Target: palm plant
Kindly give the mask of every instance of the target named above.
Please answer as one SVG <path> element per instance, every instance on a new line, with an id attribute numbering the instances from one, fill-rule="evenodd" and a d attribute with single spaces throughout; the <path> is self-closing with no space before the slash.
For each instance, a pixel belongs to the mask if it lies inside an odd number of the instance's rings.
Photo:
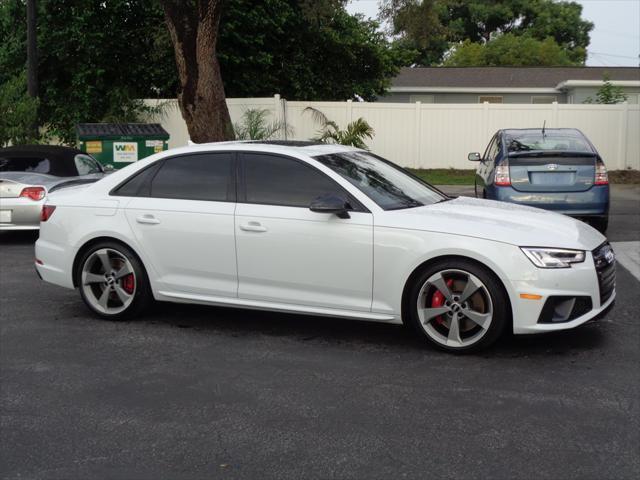
<path id="1" fill-rule="evenodd" d="M 240 123 L 233 123 L 233 127 L 236 139 L 241 140 L 267 140 L 271 139 L 279 133 L 284 131 L 288 134 L 291 134 L 291 128 L 287 126 L 284 122 L 275 121 L 269 122 L 268 117 L 270 113 L 267 109 L 248 109 L 244 111 Z"/>
<path id="2" fill-rule="evenodd" d="M 320 141 L 324 143 L 333 143 L 355 147 L 368 150 L 368 146 L 364 142 L 365 138 L 373 139 L 374 129 L 361 117 L 352 122 L 347 125 L 346 129 L 341 130 L 336 122 L 332 121 L 321 111 L 312 107 L 308 107 L 303 111 L 310 113 L 315 122 L 320 124 L 321 128 L 314 140 Z"/>

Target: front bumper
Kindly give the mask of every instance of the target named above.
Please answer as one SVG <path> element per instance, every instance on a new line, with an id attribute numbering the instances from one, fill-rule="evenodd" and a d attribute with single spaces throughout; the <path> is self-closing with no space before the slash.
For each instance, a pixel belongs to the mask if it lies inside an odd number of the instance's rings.
<path id="1" fill-rule="evenodd" d="M 38 201 L 34 201 L 28 198 L 0 198 L 0 230 L 38 230 L 40 226 L 40 214 L 44 200 Z"/>
<path id="2" fill-rule="evenodd" d="M 615 276 L 609 276 L 610 282 L 608 286 L 599 278 L 594 259 L 594 252 L 588 252 L 584 262 L 565 269 L 540 269 L 530 270 L 529 279 L 511 282 L 515 292 L 513 329 L 515 334 L 530 334 L 564 330 L 574 328 L 595 319 L 604 316 L 613 304 L 616 296 L 615 287 Z M 589 298 L 592 307 L 579 316 L 571 315 L 567 321 L 550 322 L 543 309 L 548 298 L 566 297 Z M 540 295 L 539 299 L 522 298 L 521 294 Z M 615 260 L 609 266 L 615 270 Z"/>
<path id="3" fill-rule="evenodd" d="M 572 216 L 584 217 L 608 215 L 609 207 L 609 185 L 604 185 L 592 186 L 589 190 L 581 192 L 527 192 L 519 191 L 512 187 L 493 187 L 493 195 L 489 197 L 496 200 L 544 209 Z"/>

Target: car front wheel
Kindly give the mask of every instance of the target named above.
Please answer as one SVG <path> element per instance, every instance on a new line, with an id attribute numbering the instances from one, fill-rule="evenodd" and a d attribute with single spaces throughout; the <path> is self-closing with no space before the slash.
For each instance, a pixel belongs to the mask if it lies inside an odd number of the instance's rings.
<path id="1" fill-rule="evenodd" d="M 500 335 L 510 319 L 510 309 L 507 295 L 501 283 L 490 271 L 474 262 L 458 259 L 438 262 L 427 267 L 418 276 L 409 293 L 407 321 L 423 336 L 436 346 L 447 351 L 466 352 L 476 351 L 492 344 Z"/>
<path id="2" fill-rule="evenodd" d="M 151 303 L 152 297 L 147 276 L 142 264 L 129 248 L 114 242 L 105 242 L 95 246 L 84 254 L 81 260 L 77 278 L 82 299 L 91 310 L 103 318 L 114 320 L 120 320 L 132 317 L 142 312 Z"/>

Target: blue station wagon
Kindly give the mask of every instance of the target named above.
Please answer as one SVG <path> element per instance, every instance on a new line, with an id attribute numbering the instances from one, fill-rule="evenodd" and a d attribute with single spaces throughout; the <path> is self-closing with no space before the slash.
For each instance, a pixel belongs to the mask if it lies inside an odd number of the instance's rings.
<path id="1" fill-rule="evenodd" d="M 603 161 L 597 150 L 581 131 L 574 129 L 543 129 L 511 129 L 499 130 L 493 137 L 483 155 L 477 152 L 469 154 L 468 160 L 478 162 L 475 178 L 475 192 L 478 197 L 537 207 L 572 216 L 587 222 L 604 233 L 608 225 L 609 201 L 609 185 L 607 171 Z"/>

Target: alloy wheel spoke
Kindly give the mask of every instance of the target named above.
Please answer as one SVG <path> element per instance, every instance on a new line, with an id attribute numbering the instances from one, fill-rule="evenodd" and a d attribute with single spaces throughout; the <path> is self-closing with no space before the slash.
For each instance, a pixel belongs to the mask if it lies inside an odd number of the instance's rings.
<path id="1" fill-rule="evenodd" d="M 91 273 L 86 273 L 84 279 L 84 283 L 85 285 L 98 283 L 104 283 L 105 279 L 104 275 L 102 275 Z"/>
<path id="2" fill-rule="evenodd" d="M 459 302 L 464 302 L 479 289 L 482 288 L 482 284 L 477 282 L 473 277 L 469 275 L 464 290 L 460 296 Z"/>
<path id="3" fill-rule="evenodd" d="M 131 298 L 131 295 L 126 292 L 120 285 L 116 284 L 114 284 L 116 294 L 123 305 Z"/>
<path id="4" fill-rule="evenodd" d="M 426 324 L 433 318 L 448 312 L 451 310 L 449 307 L 443 306 L 441 307 L 425 308 L 421 310 L 422 315 L 422 322 Z"/>
<path id="5" fill-rule="evenodd" d="M 108 255 L 107 250 L 102 250 L 98 252 L 97 251 L 96 255 L 100 260 L 105 273 L 110 273 L 112 269 L 110 259 Z"/>
<path id="6" fill-rule="evenodd" d="M 98 304 L 106 311 L 108 307 L 108 303 L 110 291 L 109 287 L 105 287 L 101 294 L 99 299 L 98 300 Z"/>
<path id="7" fill-rule="evenodd" d="M 431 282 L 432 285 L 438 289 L 447 300 L 451 300 L 452 298 L 452 294 L 444 279 L 442 275 L 440 274 L 437 279 Z"/>
<path id="8" fill-rule="evenodd" d="M 457 313 L 454 313 L 450 320 L 449 332 L 447 339 L 447 345 L 458 345 L 462 344 L 462 339 L 460 333 L 459 317 Z"/>
<path id="9" fill-rule="evenodd" d="M 133 272 L 128 262 L 126 262 L 115 274 L 114 276 L 116 280 L 120 279 L 125 276 Z"/>
<path id="10" fill-rule="evenodd" d="M 485 329 L 487 328 L 492 316 L 491 313 L 482 313 L 474 311 L 470 309 L 462 309 L 462 315 L 469 319 L 476 324 Z"/>

